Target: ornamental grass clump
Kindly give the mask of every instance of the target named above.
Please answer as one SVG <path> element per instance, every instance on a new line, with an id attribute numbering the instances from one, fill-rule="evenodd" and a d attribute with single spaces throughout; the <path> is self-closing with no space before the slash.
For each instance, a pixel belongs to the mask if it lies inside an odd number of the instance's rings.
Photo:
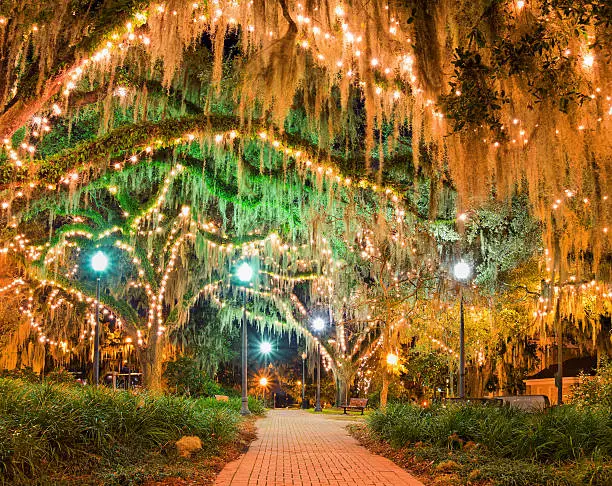
<path id="1" fill-rule="evenodd" d="M 475 405 L 437 405 L 427 408 L 404 404 L 392 404 L 385 408 L 377 410 L 369 416 L 369 427 L 376 435 L 397 447 L 403 447 L 412 443 L 423 442 L 436 446 L 457 448 L 470 441 L 484 447 L 489 454 L 499 457 L 532 459 L 541 462 L 569 461 L 585 459 L 612 459 L 612 415 L 609 410 L 603 408 L 589 409 L 568 405 L 539 412 L 527 412 L 512 408 Z"/>
<path id="2" fill-rule="evenodd" d="M 204 453 L 215 453 L 219 446 L 235 438 L 240 416 L 231 406 L 211 406 L 205 401 L 172 396 L 142 394 L 76 385 L 27 383 L 19 380 L 0 379 L 0 482 L 18 483 L 52 469 L 86 472 L 100 465 L 127 463 L 140 460 L 153 452 L 172 453 L 175 442 L 183 436 L 196 436 L 201 438 Z"/>

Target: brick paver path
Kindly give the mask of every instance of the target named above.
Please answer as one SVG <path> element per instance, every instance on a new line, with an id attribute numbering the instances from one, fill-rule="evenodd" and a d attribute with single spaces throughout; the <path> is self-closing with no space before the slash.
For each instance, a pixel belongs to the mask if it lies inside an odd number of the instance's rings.
<path id="1" fill-rule="evenodd" d="M 418 480 L 386 458 L 372 454 L 346 432 L 347 421 L 297 410 L 276 410 L 268 412 L 266 417 L 258 422 L 258 437 L 243 456 L 226 466 L 217 478 L 215 486 L 313 486 L 317 485 L 354 486 L 424 486 Z"/>

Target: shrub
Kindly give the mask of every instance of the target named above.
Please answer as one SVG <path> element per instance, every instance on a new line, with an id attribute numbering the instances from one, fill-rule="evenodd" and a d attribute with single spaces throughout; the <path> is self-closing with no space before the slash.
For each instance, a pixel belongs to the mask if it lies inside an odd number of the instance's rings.
<path id="1" fill-rule="evenodd" d="M 580 373 L 581 383 L 572 388 L 572 402 L 579 406 L 585 407 L 602 406 L 612 410 L 612 361 L 608 360 L 603 360 L 600 364 L 595 376 L 590 376 Z"/>
<path id="2" fill-rule="evenodd" d="M 0 370 L 0 378 L 8 378 L 19 379 L 33 383 L 40 382 L 40 375 L 34 372 L 31 367 L 24 367 L 26 368 L 7 370 Z"/>
<path id="3" fill-rule="evenodd" d="M 50 466 L 60 466 L 64 469 L 72 467 L 80 470 L 93 469 L 100 461 L 115 465 L 138 461 L 151 452 L 165 450 L 183 435 L 195 435 L 202 440 L 204 451 L 213 453 L 219 445 L 236 437 L 239 415 L 232 406 L 210 405 L 209 401 L 172 396 L 159 396 L 85 386 L 72 386 L 64 384 L 32 384 L 20 380 L 0 379 L 0 478 L 7 478 L 9 483 L 16 483 L 39 474 Z"/>
<path id="4" fill-rule="evenodd" d="M 186 356 L 182 356 L 175 360 L 167 363 L 164 373 L 164 377 L 170 390 L 178 394 L 196 397 L 210 397 L 221 393 L 221 386 L 209 378 L 199 369 L 195 360 Z"/>
<path id="5" fill-rule="evenodd" d="M 612 415 L 606 409 L 587 409 L 569 405 L 531 414 L 517 409 L 471 405 L 437 405 L 426 409 L 406 404 L 391 404 L 384 409 L 377 410 L 368 417 L 369 428 L 382 438 L 398 448 L 419 441 L 446 447 L 460 446 L 462 442 L 471 441 L 482 445 L 494 456 L 532 459 L 542 462 L 573 460 L 590 457 L 597 458 L 608 458 L 612 456 Z"/>
<path id="6" fill-rule="evenodd" d="M 66 370 L 62 368 L 51 372 L 46 375 L 45 380 L 52 383 L 73 383 L 76 381 L 75 376 Z"/>

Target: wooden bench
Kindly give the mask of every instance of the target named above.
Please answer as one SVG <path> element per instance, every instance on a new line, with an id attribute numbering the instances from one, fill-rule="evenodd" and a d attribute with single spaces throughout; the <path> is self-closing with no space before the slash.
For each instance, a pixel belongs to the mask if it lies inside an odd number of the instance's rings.
<path id="1" fill-rule="evenodd" d="M 229 397 L 224 395 L 215 395 L 215 397 L 216 401 L 227 402 L 229 401 Z"/>
<path id="2" fill-rule="evenodd" d="M 352 398 L 351 398 L 348 405 L 345 404 L 340 407 L 344 409 L 344 414 L 347 414 L 347 410 L 360 410 L 362 415 L 364 414 L 364 411 L 367 405 L 368 399 Z"/>

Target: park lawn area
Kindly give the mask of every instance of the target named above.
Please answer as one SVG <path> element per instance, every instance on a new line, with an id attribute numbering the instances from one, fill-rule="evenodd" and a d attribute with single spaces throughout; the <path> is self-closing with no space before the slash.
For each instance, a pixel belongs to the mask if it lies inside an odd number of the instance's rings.
<path id="1" fill-rule="evenodd" d="M 0 483 L 13 485 L 50 484 L 66 485 L 211 484 L 224 464 L 238 456 L 254 438 L 255 415 L 245 420 L 239 415 L 240 399 L 232 399 L 225 403 L 206 398 L 196 399 L 158 394 L 137 393 L 70 384 L 31 383 L 13 379 L 0 379 Z M 175 442 L 185 436 L 198 436 L 203 447 L 188 458 L 179 457 Z M 250 403 L 251 411 L 263 413 L 263 406 L 254 400 Z"/>
<path id="2" fill-rule="evenodd" d="M 410 405 L 392 404 L 383 410 L 377 410 L 368 417 L 367 424 L 349 425 L 350 432 L 365 446 L 376 453 L 386 456 L 422 479 L 425 484 L 447 485 L 568 486 L 609 486 L 612 475 L 612 416 L 607 409 L 585 409 L 573 406 L 566 406 L 541 412 L 530 413 L 517 410 L 475 406 L 438 406 L 425 409 Z"/>

